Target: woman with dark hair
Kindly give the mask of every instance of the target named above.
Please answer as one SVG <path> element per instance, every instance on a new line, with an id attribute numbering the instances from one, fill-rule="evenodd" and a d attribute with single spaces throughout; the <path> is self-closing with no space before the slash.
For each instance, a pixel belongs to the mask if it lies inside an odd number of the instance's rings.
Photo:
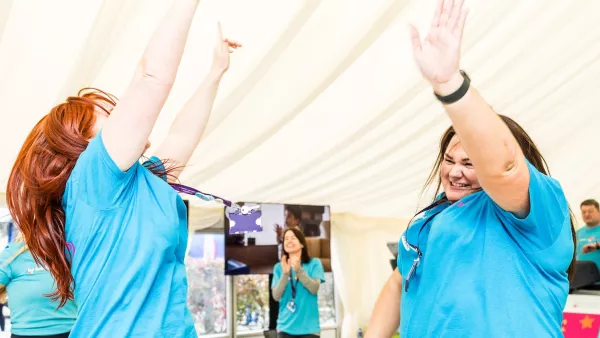
<path id="1" fill-rule="evenodd" d="M 187 283 L 184 259 L 187 243 L 187 219 L 186 206 L 173 185 L 199 142 L 206 126 L 221 79 L 229 66 L 229 55 L 239 44 L 223 38 L 218 27 L 212 65 L 203 81 L 175 119 L 164 141 L 149 160 L 143 164 L 139 161 L 149 146 L 148 138 L 173 86 L 188 34 L 199 0 L 174 0 L 171 8 L 151 38 L 128 87 L 120 100 L 99 90 L 83 91 L 53 108 L 31 131 L 19 153 L 8 182 L 7 201 L 11 214 L 19 227 L 35 261 L 48 268 L 56 282 L 56 290 L 50 295 L 63 306 L 74 297 L 79 307 L 77 319 L 69 337 L 197 337 L 187 304 Z M 173 164 L 169 169 L 164 168 L 167 161 Z"/>
<path id="2" fill-rule="evenodd" d="M 277 324 L 277 329 L 279 338 L 298 337 L 315 337 L 320 335 L 320 325 L 318 303 L 318 291 L 321 283 L 325 282 L 324 270 L 320 258 L 309 258 L 306 240 L 301 230 L 295 227 L 285 229 L 283 233 L 284 251 L 281 261 L 274 266 L 272 285 L 273 298 L 280 303 Z"/>
<path id="3" fill-rule="evenodd" d="M 10 297 L 11 326 L 12 338 L 32 338 L 36 337 L 45 338 L 67 338 L 77 316 L 77 307 L 74 301 L 70 300 L 63 306 L 57 309 L 59 302 L 44 296 L 52 292 L 55 284 L 51 274 L 41 266 L 37 265 L 22 238 L 20 233 L 14 242 L 8 244 L 0 254 L 0 302 L 4 303 Z"/>
<path id="4" fill-rule="evenodd" d="M 452 123 L 442 137 L 438 156 L 426 187 L 437 177 L 437 188 L 443 187 L 443 192 L 411 222 L 401 238 L 396 269 L 381 292 L 370 321 L 366 337 L 390 337 L 400 327 L 400 337 L 561 337 L 562 314 L 569 290 L 569 277 L 573 275 L 575 240 L 572 218 L 565 195 L 558 181 L 550 177 L 544 159 L 527 133 L 513 120 L 496 114 L 472 86 L 469 79 L 459 68 L 460 48 L 466 13 L 462 8 L 463 0 L 440 0 L 428 35 L 422 43 L 416 28 L 412 28 L 413 50 L 418 67 L 443 105 Z"/>

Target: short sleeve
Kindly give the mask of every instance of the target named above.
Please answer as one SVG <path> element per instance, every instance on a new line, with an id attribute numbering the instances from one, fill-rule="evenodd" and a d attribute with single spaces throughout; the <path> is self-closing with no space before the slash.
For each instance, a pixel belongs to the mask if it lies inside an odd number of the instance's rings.
<path id="1" fill-rule="evenodd" d="M 10 245 L 7 245 L 0 254 L 0 285 L 7 285 L 11 281 L 12 277 L 12 271 L 9 264 L 7 264 L 9 260 L 14 253 L 14 250 L 11 250 Z"/>
<path id="2" fill-rule="evenodd" d="M 282 271 L 281 267 L 281 263 L 276 263 L 273 270 L 273 277 L 272 281 L 271 288 L 274 288 L 277 284 L 279 281 L 281 277 Z"/>
<path id="3" fill-rule="evenodd" d="M 151 169 L 155 169 L 160 172 L 164 172 L 166 171 L 165 167 L 163 163 L 158 157 L 154 156 L 152 156 L 142 164 L 144 167 L 152 171 Z M 167 180 L 167 176 L 165 175 L 158 176 L 166 182 Z"/>
<path id="4" fill-rule="evenodd" d="M 311 267 L 309 274 L 309 278 L 310 277 L 314 279 L 320 279 L 322 284 L 326 282 L 325 278 L 324 269 L 321 260 L 317 258 L 312 258 L 311 263 L 310 261 Z"/>
<path id="5" fill-rule="evenodd" d="M 131 193 L 130 185 L 140 165 L 138 162 L 134 163 L 130 169 L 125 172 L 121 171 L 114 161 L 107 152 L 102 137 L 102 130 L 90 141 L 87 148 L 81 154 L 69 179 L 65 193 L 66 199 L 78 198 L 84 201 L 92 207 L 103 208 L 109 208 L 116 207 L 128 201 L 128 193 Z"/>
<path id="6" fill-rule="evenodd" d="M 524 218 L 519 218 L 512 213 L 502 209 L 493 202 L 496 214 L 503 223 L 510 225 L 507 230 L 515 237 L 526 237 L 538 250 L 543 250 L 553 243 L 565 227 L 570 227 L 570 215 L 567 201 L 563 190 L 558 181 L 540 172 L 527 160 L 528 167 L 530 174 L 529 193 L 530 209 L 529 214 Z"/>
<path id="7" fill-rule="evenodd" d="M 398 243 L 398 253 L 396 257 L 396 262 L 397 268 L 400 274 L 402 274 L 402 260 L 400 254 L 400 253 L 402 249 L 401 245 L 402 241 L 400 240 Z"/>

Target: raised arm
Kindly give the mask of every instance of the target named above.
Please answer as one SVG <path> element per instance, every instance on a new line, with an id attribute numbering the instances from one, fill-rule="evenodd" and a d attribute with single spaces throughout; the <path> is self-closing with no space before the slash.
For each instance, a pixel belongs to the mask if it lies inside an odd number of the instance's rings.
<path id="1" fill-rule="evenodd" d="M 122 171 L 126 171 L 137 161 L 144 151 L 148 138 L 153 128 L 157 118 L 172 88 L 188 35 L 188 31 L 198 4 L 199 0 L 174 0 L 174 3 L 153 35 L 145 51 L 129 86 L 111 113 L 102 129 L 102 138 L 109 155 Z"/>
<path id="2" fill-rule="evenodd" d="M 471 161 L 479 182 L 488 195 L 503 209 L 521 217 L 526 216 L 529 212 L 529 202 L 528 189 L 530 177 L 524 155 L 513 135 L 501 119 L 472 86 L 459 101 L 443 105 L 463 146 Z M 455 92 L 460 88 L 464 80 L 459 71 L 460 51 L 462 37 L 467 11 L 462 8 L 463 0 L 438 0 L 438 6 L 428 35 L 422 43 L 415 27 L 410 28 L 415 60 L 423 75 L 431 84 L 435 93 L 441 96 L 446 96 Z"/>
<path id="3" fill-rule="evenodd" d="M 169 177 L 169 180 L 177 178 L 187 163 L 197 145 L 200 141 L 209 119 L 213 104 L 216 97 L 219 85 L 222 77 L 229 67 L 229 55 L 235 48 L 242 47 L 239 43 L 223 38 L 220 23 L 218 27 L 215 47 L 213 57 L 213 63 L 211 69 L 197 90 L 176 117 L 165 140 L 156 151 L 155 156 L 161 159 L 169 159 L 175 162 L 177 169 L 173 171 Z"/>
<path id="4" fill-rule="evenodd" d="M 397 268 L 396 268 L 381 291 L 371 316 L 365 338 L 392 337 L 398 329 L 400 322 L 400 306 L 402 291 L 402 277 Z"/>

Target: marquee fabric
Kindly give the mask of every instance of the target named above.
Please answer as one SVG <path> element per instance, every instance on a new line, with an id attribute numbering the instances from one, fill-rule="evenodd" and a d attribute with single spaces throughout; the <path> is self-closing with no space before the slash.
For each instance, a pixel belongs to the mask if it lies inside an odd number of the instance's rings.
<path id="1" fill-rule="evenodd" d="M 221 85 L 207 131 L 181 179 L 182 183 L 236 201 L 247 201 L 331 205 L 334 226 L 341 236 L 360 236 L 365 243 L 384 246 L 386 240 L 396 240 L 407 218 L 431 198 L 431 190 L 420 196 L 421 189 L 434 161 L 440 136 L 450 121 L 413 64 L 407 25 L 413 23 L 423 30 L 428 27 L 435 5 L 435 0 L 203 0 L 198 9 L 174 89 L 150 137 L 154 149 L 161 142 L 176 114 L 201 81 L 209 66 L 217 19 L 221 21 L 225 35 L 243 43 L 243 47 L 232 55 L 232 64 Z M 548 162 L 553 176 L 561 182 L 575 211 L 583 199 L 600 196 L 600 159 L 597 148 L 600 117 L 597 99 L 600 92 L 600 33 L 597 27 L 600 1 L 479 0 L 467 2 L 470 11 L 465 30 L 462 67 L 469 73 L 473 83 L 497 111 L 517 119 L 533 137 Z M 149 37 L 173 0 L 85 0 L 26 1 L 0 0 L 0 90 L 2 138 L 0 145 L 0 192 L 4 192 L 10 169 L 29 130 L 51 107 L 84 86 L 98 87 L 119 96 L 127 85 Z M 350 319 L 343 324 L 349 331 L 366 324 L 373 300 L 368 298 L 366 307 L 348 287 L 353 283 L 339 278 L 335 283 L 345 291 L 342 300 Z M 193 221 L 200 227 L 217 224 L 223 216 L 199 200 L 189 201 L 199 210 L 191 213 L 202 219 Z M 385 270 L 386 248 L 378 246 L 381 269 L 373 272 L 374 288 L 379 288 L 391 271 Z M 337 261 L 334 254 L 334 271 L 352 275 L 361 266 L 347 257 Z M 339 243 L 337 254 L 361 255 Z M 386 235 L 377 232 L 376 224 L 384 224 Z"/>

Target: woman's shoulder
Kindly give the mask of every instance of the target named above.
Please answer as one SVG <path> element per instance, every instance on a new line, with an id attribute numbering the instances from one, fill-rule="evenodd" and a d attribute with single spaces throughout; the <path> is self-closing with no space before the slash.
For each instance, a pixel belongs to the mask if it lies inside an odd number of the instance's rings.
<path id="1" fill-rule="evenodd" d="M 12 243 L 8 243 L 0 253 L 0 264 L 3 265 L 5 264 L 6 260 L 10 259 L 12 256 L 16 254 L 19 250 L 23 248 L 24 244 L 23 242 L 10 242 Z"/>
<path id="2" fill-rule="evenodd" d="M 308 263 L 306 263 L 310 266 L 322 266 L 322 260 L 321 262 L 320 258 L 314 257 L 310 257 Z"/>
<path id="3" fill-rule="evenodd" d="M 8 253 L 13 253 L 19 250 L 24 247 L 24 242 L 15 242 L 8 243 L 1 252 L 1 254 Z"/>

